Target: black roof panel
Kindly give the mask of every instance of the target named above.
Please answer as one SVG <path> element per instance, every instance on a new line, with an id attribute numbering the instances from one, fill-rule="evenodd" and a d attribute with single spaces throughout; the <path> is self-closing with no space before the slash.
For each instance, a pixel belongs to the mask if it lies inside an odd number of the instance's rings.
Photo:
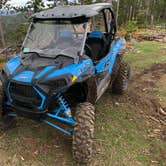
<path id="1" fill-rule="evenodd" d="M 96 15 L 103 9 L 107 8 L 111 8 L 112 4 L 110 3 L 95 3 L 97 4 L 85 5 L 67 6 L 62 6 L 56 7 L 52 9 L 48 9 L 48 10 L 37 13 L 35 13 L 32 17 L 32 18 L 41 19 L 64 19 L 71 18 L 86 17 L 88 18 Z"/>

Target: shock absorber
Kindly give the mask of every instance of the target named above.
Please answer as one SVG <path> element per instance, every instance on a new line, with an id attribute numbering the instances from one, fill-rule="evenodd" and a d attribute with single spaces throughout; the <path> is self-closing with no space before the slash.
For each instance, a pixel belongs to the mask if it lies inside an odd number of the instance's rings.
<path id="1" fill-rule="evenodd" d="M 71 110 L 69 106 L 67 101 L 62 94 L 60 94 L 60 93 L 56 95 L 56 99 L 59 105 L 59 107 L 54 110 L 54 113 L 47 113 L 47 116 L 50 118 L 55 119 L 63 123 L 64 122 L 70 125 L 66 128 L 63 127 L 58 124 L 55 123 L 57 122 L 47 121 L 49 120 L 44 120 L 44 122 L 52 126 L 68 135 L 72 135 L 72 130 L 71 125 L 73 126 L 75 123 L 74 119 L 73 119 L 71 114 Z"/>
<path id="2" fill-rule="evenodd" d="M 64 111 L 64 115 L 67 117 L 72 117 L 71 112 L 71 110 L 69 106 L 67 101 L 61 93 L 59 93 L 56 97 L 58 102 L 60 106 Z"/>

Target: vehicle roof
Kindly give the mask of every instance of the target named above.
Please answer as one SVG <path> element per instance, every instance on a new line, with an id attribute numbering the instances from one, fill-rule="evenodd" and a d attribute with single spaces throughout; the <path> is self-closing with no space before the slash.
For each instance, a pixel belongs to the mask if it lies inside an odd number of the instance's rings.
<path id="1" fill-rule="evenodd" d="M 64 6 L 54 7 L 53 9 L 49 9 L 38 13 L 35 13 L 32 17 L 32 18 L 37 19 L 70 19 L 82 17 L 88 18 L 96 15 L 99 14 L 100 11 L 107 8 L 111 8 L 112 6 L 112 4 L 110 3 L 94 3 L 96 4 L 86 5 L 82 5 L 68 6 Z"/>

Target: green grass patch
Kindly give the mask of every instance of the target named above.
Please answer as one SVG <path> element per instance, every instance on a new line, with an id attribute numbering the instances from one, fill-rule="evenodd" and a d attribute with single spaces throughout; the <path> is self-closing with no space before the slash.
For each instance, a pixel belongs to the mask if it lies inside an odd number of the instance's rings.
<path id="1" fill-rule="evenodd" d="M 0 57 L 0 63 L 5 63 L 6 62 L 6 58 L 2 57 Z"/>
<path id="2" fill-rule="evenodd" d="M 110 165 L 116 165 L 118 162 L 118 165 L 135 165 L 137 162 L 143 165 L 149 163 L 149 158 L 144 154 L 144 150 L 149 148 L 147 144 L 146 136 L 147 130 L 144 126 L 145 126 L 144 120 L 139 115 L 139 108 L 134 106 L 129 103 L 121 103 L 118 106 L 110 104 L 110 100 L 113 100 L 114 96 L 112 97 L 107 93 L 99 102 L 97 106 L 96 122 L 95 127 L 96 125 L 95 136 L 95 149 L 100 152 L 95 157 L 101 166 Z"/>
<path id="3" fill-rule="evenodd" d="M 133 70 L 134 74 L 139 73 L 146 68 L 150 67 L 152 64 L 161 63 L 165 62 L 166 64 L 166 47 L 164 43 L 155 42 L 151 42 L 146 41 L 138 43 L 135 44 L 133 49 L 128 51 L 127 52 L 125 56 L 125 60 L 130 64 Z"/>
<path id="4" fill-rule="evenodd" d="M 159 87 L 158 91 L 161 96 L 166 97 L 166 87 Z"/>

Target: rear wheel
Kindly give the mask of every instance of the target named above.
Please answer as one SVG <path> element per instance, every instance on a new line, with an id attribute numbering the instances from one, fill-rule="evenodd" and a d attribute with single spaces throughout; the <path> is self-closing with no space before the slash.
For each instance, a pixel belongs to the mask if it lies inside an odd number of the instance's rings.
<path id="1" fill-rule="evenodd" d="M 129 64 L 128 64 L 124 62 L 123 61 L 120 65 L 117 75 L 113 83 L 112 88 L 113 93 L 118 94 L 123 94 L 127 91 L 128 87 L 128 83 L 130 76 L 130 68 Z"/>
<path id="2" fill-rule="evenodd" d="M 4 130 L 6 130 L 12 128 L 16 126 L 16 118 L 11 116 L 9 116 L 3 112 L 5 104 L 5 99 L 6 99 L 4 91 L 2 87 L 0 87 L 0 128 Z"/>
<path id="3" fill-rule="evenodd" d="M 80 163 L 87 163 L 90 161 L 92 153 L 92 148 L 94 129 L 94 119 L 95 109 L 93 105 L 90 103 L 86 102 L 78 105 L 76 109 L 75 116 L 76 125 L 75 125 L 73 133 L 73 138 L 72 151 L 74 160 L 75 160 Z"/>

